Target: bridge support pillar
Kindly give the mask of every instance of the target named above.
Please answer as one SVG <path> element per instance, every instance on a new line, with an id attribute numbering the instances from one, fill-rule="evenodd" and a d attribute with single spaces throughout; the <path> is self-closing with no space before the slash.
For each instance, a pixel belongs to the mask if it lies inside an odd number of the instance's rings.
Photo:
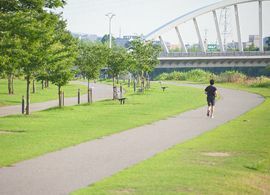
<path id="1" fill-rule="evenodd" d="M 169 50 L 166 44 L 161 36 L 159 36 L 159 39 L 163 47 L 165 52 L 168 54 L 169 52 Z"/>
<path id="2" fill-rule="evenodd" d="M 180 43 L 182 48 L 183 48 L 185 53 L 187 53 L 187 49 L 185 45 L 179 30 L 177 26 L 176 25 L 175 29 L 178 36 L 179 40 Z"/>
<path id="3" fill-rule="evenodd" d="M 263 38 L 263 30 L 262 15 L 262 1 L 259 1 L 259 37 L 260 39 L 259 48 L 262 53 L 264 51 Z"/>
<path id="4" fill-rule="evenodd" d="M 239 51 L 243 52 L 243 46 L 241 36 L 240 23 L 238 10 L 238 6 L 236 3 L 234 6 L 235 13 L 236 25 L 237 31 L 238 41 L 238 45 Z"/>
<path id="5" fill-rule="evenodd" d="M 215 23 L 216 30 L 219 44 L 220 48 L 220 51 L 223 52 L 225 51 L 224 48 L 221 37 L 221 35 L 218 21 L 217 16 L 216 10 L 211 11 L 213 12 L 213 15 Z"/>
<path id="6" fill-rule="evenodd" d="M 200 47 L 202 51 L 202 52 L 206 52 L 206 51 L 202 38 L 199 28 L 197 21 L 197 19 L 195 18 L 193 18 L 194 25 L 196 29 L 197 34 L 199 41 Z"/>

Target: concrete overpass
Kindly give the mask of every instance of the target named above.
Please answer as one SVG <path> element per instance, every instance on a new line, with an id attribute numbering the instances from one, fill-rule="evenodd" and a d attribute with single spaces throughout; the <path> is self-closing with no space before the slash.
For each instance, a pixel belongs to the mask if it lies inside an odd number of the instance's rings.
<path id="1" fill-rule="evenodd" d="M 255 76 L 266 75 L 270 76 L 269 72 L 265 70 L 267 66 L 270 66 L 270 51 L 263 52 L 226 52 L 222 53 L 218 52 L 217 53 L 213 52 L 212 53 L 208 52 L 178 53 L 162 53 L 158 59 L 160 60 L 160 64 L 156 68 L 152 74 L 152 78 L 160 74 L 165 72 L 182 71 L 187 71 L 193 69 L 202 69 L 216 73 L 220 73 L 228 70 L 232 70 L 239 71 L 251 76 Z"/>
<path id="2" fill-rule="evenodd" d="M 221 67 L 265 67 L 270 65 L 270 51 L 264 52 L 204 52 L 182 53 L 164 53 L 159 56 L 160 63 L 156 68 L 198 68 Z"/>

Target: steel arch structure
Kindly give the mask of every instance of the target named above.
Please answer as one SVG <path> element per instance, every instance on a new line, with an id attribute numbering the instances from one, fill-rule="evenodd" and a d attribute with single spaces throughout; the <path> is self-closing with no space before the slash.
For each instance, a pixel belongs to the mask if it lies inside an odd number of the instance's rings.
<path id="1" fill-rule="evenodd" d="M 221 35 L 216 10 L 221 9 L 228 7 L 233 6 L 234 8 L 236 23 L 238 43 L 238 48 L 241 53 L 243 50 L 243 46 L 241 34 L 240 23 L 238 9 L 238 5 L 241 4 L 254 2 L 258 2 L 259 24 L 260 49 L 261 53 L 264 51 L 263 44 L 263 34 L 262 11 L 262 2 L 270 0 L 225 0 L 200 8 L 188 13 L 174 19 L 158 28 L 150 33 L 143 38 L 150 39 L 159 38 L 160 41 L 166 53 L 170 53 L 162 37 L 162 34 L 174 28 L 179 39 L 180 44 L 187 54 L 187 51 L 178 26 L 188 21 L 193 20 L 194 26 L 195 27 L 200 46 L 202 52 L 206 52 L 206 49 L 204 45 L 198 24 L 196 18 L 204 14 L 212 12 L 219 44 L 221 52 L 225 52 L 224 46 L 222 42 Z"/>

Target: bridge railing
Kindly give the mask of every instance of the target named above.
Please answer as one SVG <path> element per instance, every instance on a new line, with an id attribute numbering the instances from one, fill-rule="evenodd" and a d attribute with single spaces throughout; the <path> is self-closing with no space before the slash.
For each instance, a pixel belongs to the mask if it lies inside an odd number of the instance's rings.
<path id="1" fill-rule="evenodd" d="M 177 52 L 165 53 L 161 53 L 159 57 L 218 57 L 235 56 L 268 56 L 270 55 L 270 51 L 266 51 L 262 52 L 258 51 L 246 51 L 242 52 L 236 51 L 232 52 L 230 51 L 228 52 L 193 52 L 187 53 Z"/>

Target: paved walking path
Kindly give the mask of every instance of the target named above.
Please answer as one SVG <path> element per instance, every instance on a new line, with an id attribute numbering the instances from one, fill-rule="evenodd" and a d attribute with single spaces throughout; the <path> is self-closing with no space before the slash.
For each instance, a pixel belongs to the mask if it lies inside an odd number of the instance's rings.
<path id="1" fill-rule="evenodd" d="M 93 101 L 103 100 L 106 99 L 111 99 L 112 97 L 112 87 L 104 84 L 99 84 L 91 83 L 90 85 L 93 89 Z M 30 112 L 33 112 L 43 110 L 54 107 L 58 107 L 58 100 L 53 100 L 51 101 L 38 103 L 34 103 L 30 105 Z M 0 107 L 0 117 L 2 116 L 6 116 L 16 114 L 21 114 L 22 110 L 22 109 L 21 105 L 16 105 L 14 106 L 10 106 Z M 75 105 L 79 102 L 77 97 L 72 97 L 70 98 L 65 98 L 65 106 L 68 106 Z M 81 103 L 86 103 L 87 101 L 87 94 L 81 96 Z M 87 82 L 74 81 L 73 83 L 75 83 L 87 86 Z"/>
<path id="2" fill-rule="evenodd" d="M 220 125 L 244 113 L 263 102 L 263 98 L 261 96 L 240 91 L 225 89 L 220 89 L 219 91 L 223 98 L 217 103 L 217 111 L 214 119 L 210 119 L 205 116 L 206 109 L 205 107 L 183 113 L 175 117 L 171 117 L 167 119 L 110 136 L 71 147 L 30 160 L 19 163 L 13 166 L 0 169 L 0 194 L 3 195 L 38 195 L 57 195 L 68 194 L 73 191 L 87 186 L 102 179 L 118 172 L 169 148 L 176 144 L 178 144 L 195 137 Z"/>

